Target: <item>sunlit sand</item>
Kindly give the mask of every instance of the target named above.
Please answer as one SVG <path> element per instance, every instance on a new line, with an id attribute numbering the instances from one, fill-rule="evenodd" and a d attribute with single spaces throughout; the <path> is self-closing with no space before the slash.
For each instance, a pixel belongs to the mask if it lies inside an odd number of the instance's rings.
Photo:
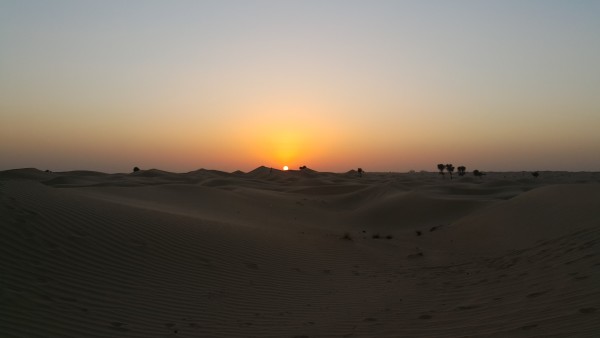
<path id="1" fill-rule="evenodd" d="M 542 172 L 536 179 L 528 171 L 448 178 L 437 173 L 325 173 L 307 169 L 285 171 L 261 166 L 248 173 L 207 170 L 179 173 L 143 169 L 129 174 L 110 174 L 88 171 L 54 173 L 25 168 L 0 172 L 0 337 L 484 337 L 543 336 L 592 337 L 600 333 L 600 250 L 600 173 Z"/>

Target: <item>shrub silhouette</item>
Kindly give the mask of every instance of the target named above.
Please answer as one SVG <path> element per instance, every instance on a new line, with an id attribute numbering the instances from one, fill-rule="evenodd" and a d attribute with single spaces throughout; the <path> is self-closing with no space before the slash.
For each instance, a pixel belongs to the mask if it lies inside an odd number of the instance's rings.
<path id="1" fill-rule="evenodd" d="M 305 165 L 298 168 L 301 170 L 303 170 L 307 168 L 307 166 Z"/>
<path id="2" fill-rule="evenodd" d="M 457 166 L 458 175 L 460 176 L 464 176 L 466 172 L 466 167 L 464 166 L 459 166 L 458 168 Z"/>
<path id="3" fill-rule="evenodd" d="M 363 177 L 362 176 L 364 172 L 362 168 L 358 168 L 357 171 L 359 177 Z"/>
<path id="4" fill-rule="evenodd" d="M 444 175 L 444 172 L 443 172 L 445 168 L 445 165 L 443 164 L 438 164 L 437 167 L 440 172 L 439 174 L 442 175 Z"/>
<path id="5" fill-rule="evenodd" d="M 455 168 L 452 164 L 446 164 L 445 167 L 446 169 L 449 173 L 451 177 L 452 180 L 453 176 L 452 175 Z"/>
<path id="6" fill-rule="evenodd" d="M 473 172 L 474 176 L 482 178 L 481 177 L 486 174 L 478 170 L 474 170 Z"/>
<path id="7" fill-rule="evenodd" d="M 136 166 L 136 167 L 133 168 L 133 172 L 141 171 L 140 170 L 140 168 Z"/>
<path id="8" fill-rule="evenodd" d="M 539 172 L 537 171 L 531 173 L 533 177 L 537 178 L 539 176 Z"/>

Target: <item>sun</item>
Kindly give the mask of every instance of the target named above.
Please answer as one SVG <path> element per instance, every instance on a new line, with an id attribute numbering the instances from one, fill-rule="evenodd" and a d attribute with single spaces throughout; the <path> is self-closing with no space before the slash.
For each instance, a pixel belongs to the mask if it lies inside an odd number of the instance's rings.
<path id="1" fill-rule="evenodd" d="M 289 170 L 288 166 L 283 166 L 283 170 L 286 171 L 288 171 Z"/>

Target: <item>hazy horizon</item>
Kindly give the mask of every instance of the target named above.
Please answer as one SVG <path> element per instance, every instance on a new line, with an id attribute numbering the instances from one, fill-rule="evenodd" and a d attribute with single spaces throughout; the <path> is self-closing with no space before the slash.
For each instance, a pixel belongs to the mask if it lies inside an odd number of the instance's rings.
<path id="1" fill-rule="evenodd" d="M 155 170 L 177 174 L 185 174 L 201 170 L 214 171 L 218 171 L 232 174 L 236 172 L 250 173 L 254 170 L 258 170 L 262 168 L 268 168 L 282 172 L 290 171 L 291 172 L 299 172 L 303 170 L 298 167 L 290 167 L 286 169 L 260 165 L 256 167 L 248 170 L 235 169 L 237 170 L 224 170 L 217 168 L 207 167 L 198 168 L 190 170 L 176 171 L 166 170 L 162 168 L 148 167 L 150 168 L 138 168 L 141 172 L 151 170 Z M 529 174 L 535 172 L 542 173 L 598 173 L 598 171 L 576 170 L 571 171 L 567 170 L 479 170 L 479 168 L 467 167 L 465 176 L 469 177 L 473 176 L 473 171 L 478 170 L 485 174 L 522 173 L 530 177 Z M 96 172 L 106 174 L 129 174 L 134 172 L 133 167 L 128 170 L 116 171 L 108 171 L 98 170 L 91 168 L 83 168 L 60 170 L 54 170 L 32 167 L 22 167 L 20 168 L 0 169 L 0 172 L 6 171 L 35 169 L 41 171 L 49 170 L 52 173 L 89 172 Z M 423 173 L 430 174 L 439 174 L 439 170 L 427 169 L 412 169 L 404 171 L 363 170 L 365 174 L 419 174 Z M 356 171 L 358 167 L 340 171 L 322 170 L 318 168 L 306 167 L 318 173 L 323 173 L 344 174 L 353 170 Z M 459 178 L 458 172 L 454 170 L 454 177 Z M 444 169 L 444 176 L 449 174 Z"/>
<path id="2" fill-rule="evenodd" d="M 487 171 L 600 171 L 600 2 L 516 1 L 477 2 L 473 1 L 203 1 L 55 2 L 3 1 L 0 5 L 0 170 L 30 167 L 60 171 L 84 169 L 106 172 L 129 172 L 135 166 L 183 173 L 201 168 L 229 171 L 249 171 L 261 165 L 274 168 L 307 166 L 320 171 L 344 172 L 358 166 L 373 172 L 435 171 L 437 162 Z"/>

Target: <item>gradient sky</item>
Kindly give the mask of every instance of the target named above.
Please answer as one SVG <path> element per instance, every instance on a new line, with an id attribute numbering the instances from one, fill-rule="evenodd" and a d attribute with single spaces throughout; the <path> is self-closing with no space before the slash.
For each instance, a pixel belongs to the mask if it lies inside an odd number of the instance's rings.
<path id="1" fill-rule="evenodd" d="M 135 166 L 181 172 L 204 168 L 248 171 L 260 165 L 276 167 L 305 165 L 320 171 L 345 171 L 359 166 L 368 171 L 436 170 L 436 163 L 452 163 L 482 170 L 600 170 L 600 1 L 134 1 L 0 1 L 0 170 L 29 166 L 56 171 L 82 169 L 127 173 Z"/>

